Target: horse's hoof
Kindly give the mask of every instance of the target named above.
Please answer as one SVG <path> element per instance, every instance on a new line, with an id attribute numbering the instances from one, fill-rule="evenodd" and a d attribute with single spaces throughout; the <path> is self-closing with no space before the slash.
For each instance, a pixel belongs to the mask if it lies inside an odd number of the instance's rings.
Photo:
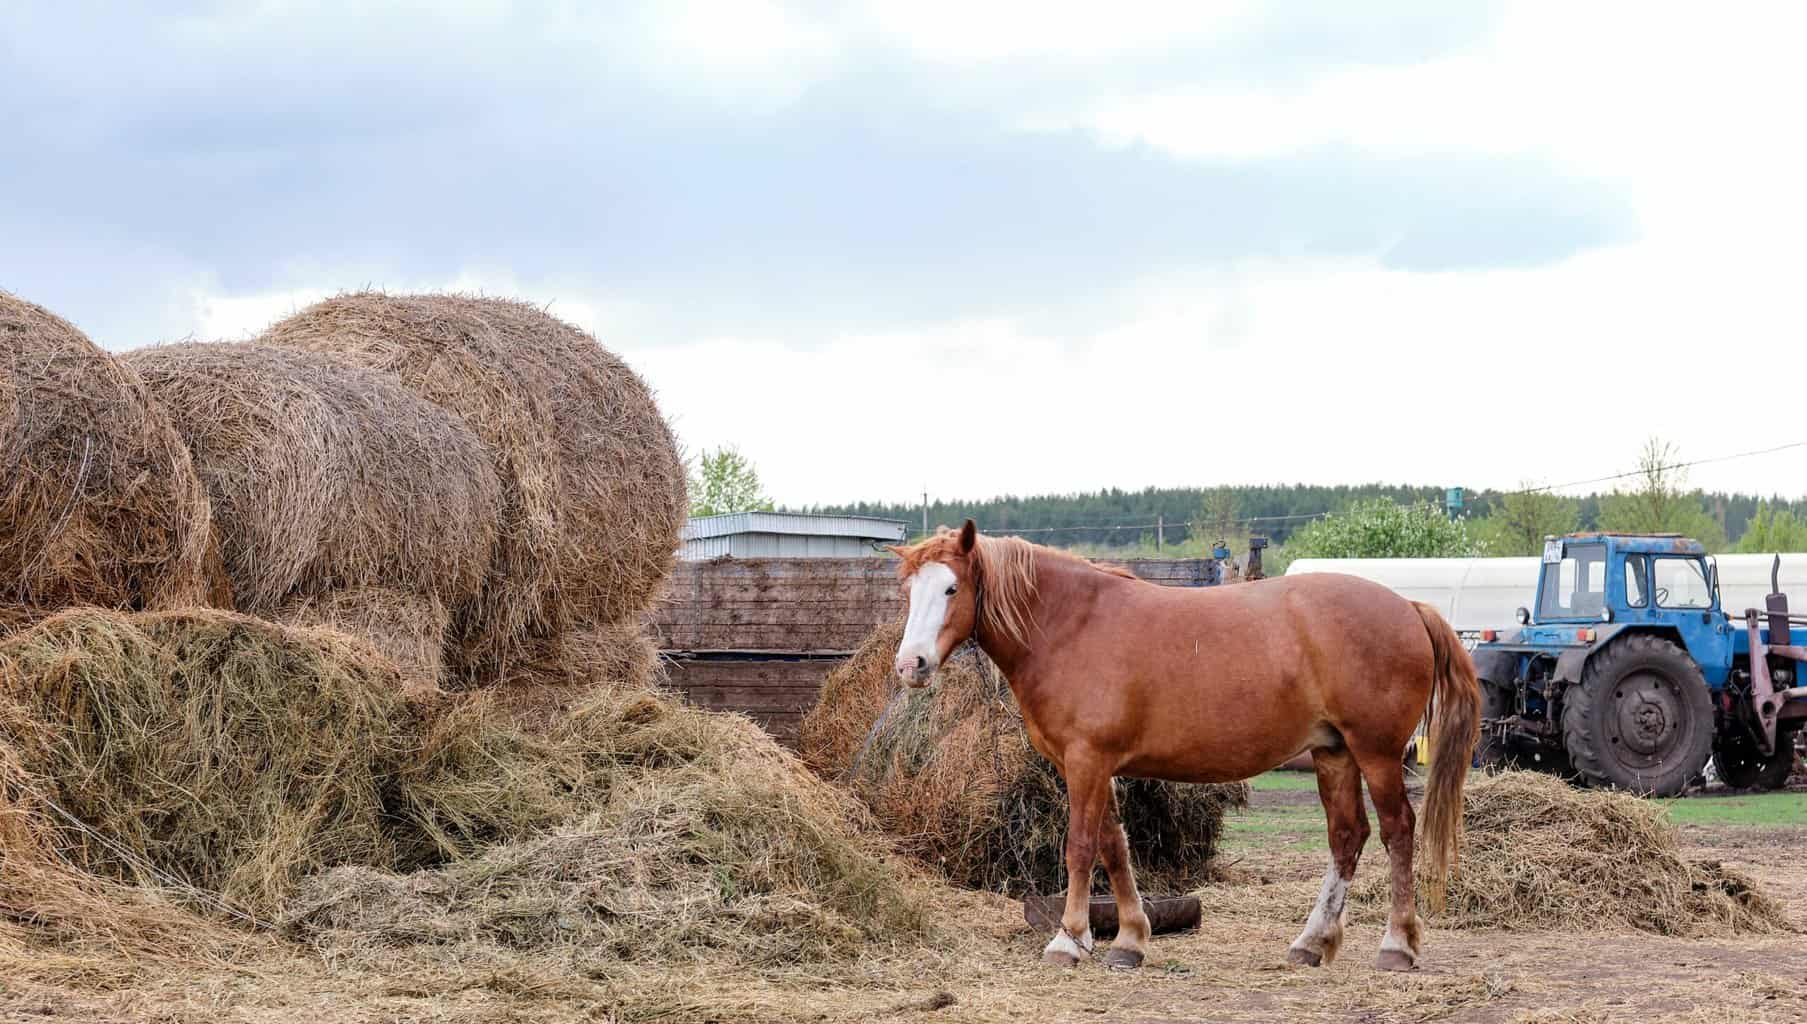
<path id="1" fill-rule="evenodd" d="M 1319 953 L 1300 947 L 1290 947 L 1287 956 L 1288 961 L 1293 964 L 1311 967 L 1319 967 L 1322 962 L 1322 957 Z"/>
<path id="2" fill-rule="evenodd" d="M 1113 947 L 1107 951 L 1101 961 L 1107 968 L 1126 971 L 1135 970 L 1142 966 L 1144 959 L 1144 954 L 1139 951 L 1127 948 L 1121 949 Z"/>
<path id="3" fill-rule="evenodd" d="M 1410 955 L 1400 950 L 1384 949 L 1379 952 L 1376 963 L 1378 969 L 1386 971 L 1409 971 L 1415 969 L 1415 961 Z"/>
<path id="4" fill-rule="evenodd" d="M 1062 950 L 1046 950 L 1042 956 L 1042 964 L 1062 968 L 1073 968 L 1079 963 L 1079 958 L 1072 953 Z"/>

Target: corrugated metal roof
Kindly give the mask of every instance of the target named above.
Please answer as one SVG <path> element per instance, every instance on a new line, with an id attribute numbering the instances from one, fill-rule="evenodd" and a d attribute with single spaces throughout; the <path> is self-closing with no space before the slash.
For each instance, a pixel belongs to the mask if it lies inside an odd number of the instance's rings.
<path id="1" fill-rule="evenodd" d="M 748 533 L 767 533 L 818 536 L 854 537 L 876 541 L 901 542 L 906 536 L 907 524 L 902 521 L 872 517 L 763 512 L 745 512 L 689 519 L 680 536 L 686 541 Z"/>

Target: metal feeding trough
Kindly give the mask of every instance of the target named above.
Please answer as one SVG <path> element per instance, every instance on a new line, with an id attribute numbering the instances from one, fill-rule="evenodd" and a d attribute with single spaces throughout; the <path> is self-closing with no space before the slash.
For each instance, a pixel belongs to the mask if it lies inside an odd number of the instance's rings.
<path id="1" fill-rule="evenodd" d="M 1180 896 L 1176 897 L 1142 898 L 1143 909 L 1150 921 L 1152 934 L 1161 934 L 1189 930 L 1199 926 L 1201 918 L 1201 905 L 1198 897 Z M 1059 927 L 1065 904 L 1065 894 L 1029 896 L 1023 899 L 1024 919 L 1031 928 L 1044 932 L 1050 932 Z M 1089 903 L 1090 928 L 1096 938 L 1109 938 L 1117 933 L 1119 924 L 1115 899 L 1109 896 L 1093 896 Z"/>

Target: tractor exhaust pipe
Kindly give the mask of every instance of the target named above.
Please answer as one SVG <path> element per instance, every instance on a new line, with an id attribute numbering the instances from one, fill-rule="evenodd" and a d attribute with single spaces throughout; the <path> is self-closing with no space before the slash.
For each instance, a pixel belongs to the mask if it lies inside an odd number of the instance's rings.
<path id="1" fill-rule="evenodd" d="M 1786 646 L 1791 644 L 1790 620 L 1787 596 L 1780 592 L 1779 580 L 1780 557 L 1778 553 L 1772 564 L 1772 590 L 1765 600 L 1769 631 L 1769 644 L 1773 646 Z"/>

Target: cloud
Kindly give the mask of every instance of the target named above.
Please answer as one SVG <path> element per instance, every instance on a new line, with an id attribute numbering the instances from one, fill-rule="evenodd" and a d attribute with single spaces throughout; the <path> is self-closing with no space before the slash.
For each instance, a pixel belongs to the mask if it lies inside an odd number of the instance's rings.
<path id="1" fill-rule="evenodd" d="M 1450 479 L 1477 486 L 1616 470 L 1646 433 L 1671 434 L 1700 456 L 1789 429 L 1764 403 L 1723 401 L 1736 388 L 1612 379 L 1600 365 L 1701 366 L 1711 345 L 1761 352 L 1797 344 L 1804 326 L 1791 273 L 1807 213 L 1797 182 L 1807 143 L 1788 129 L 1804 82 L 1790 48 L 1803 15 L 1789 5 L 1705 15 L 1638 5 L 1045 3 L 391 4 L 285 2 L 129 6 L 41 2 L 0 7 L 0 286 L 49 305 L 114 347 L 188 336 L 239 337 L 313 298 L 351 288 L 475 290 L 528 297 L 589 329 L 647 371 L 690 445 L 743 444 L 786 501 L 965 493 L 1225 479 Z M 955 437 L 984 454 L 929 463 Z"/>

